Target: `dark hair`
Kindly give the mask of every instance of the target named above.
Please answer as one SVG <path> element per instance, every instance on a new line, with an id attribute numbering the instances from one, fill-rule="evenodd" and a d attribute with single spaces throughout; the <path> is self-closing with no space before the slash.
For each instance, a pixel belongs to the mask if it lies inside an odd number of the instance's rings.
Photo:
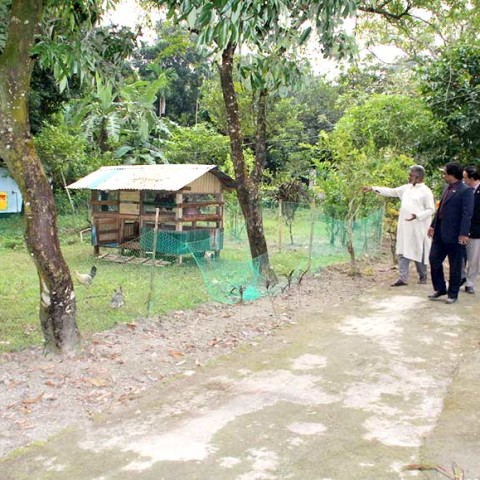
<path id="1" fill-rule="evenodd" d="M 464 168 L 464 172 L 466 172 L 467 176 L 469 179 L 480 180 L 480 173 L 478 167 L 475 165 L 471 165 Z"/>
<path id="2" fill-rule="evenodd" d="M 463 168 L 459 163 L 455 162 L 450 162 L 445 165 L 445 173 L 452 176 L 458 180 L 461 180 L 463 177 Z"/>

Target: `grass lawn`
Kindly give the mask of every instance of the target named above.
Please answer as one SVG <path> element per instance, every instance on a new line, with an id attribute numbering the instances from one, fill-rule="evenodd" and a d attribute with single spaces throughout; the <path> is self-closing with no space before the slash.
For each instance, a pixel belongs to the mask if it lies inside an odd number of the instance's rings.
<path id="1" fill-rule="evenodd" d="M 209 301 L 237 301 L 236 292 L 250 281 L 251 274 L 249 249 L 244 233 L 242 238 L 231 239 L 226 232 L 224 248 L 218 261 L 201 262 L 201 269 L 190 255 L 186 255 L 182 264 L 173 263 L 162 267 L 108 262 L 94 256 L 89 237 L 81 240 L 78 232 L 88 225 L 85 215 L 59 217 L 59 233 L 64 257 L 73 275 L 77 302 L 77 321 L 80 331 L 84 334 L 101 331 L 123 322 L 131 322 L 140 317 L 153 316 L 176 310 L 189 309 Z M 23 244 L 23 219 L 19 217 L 0 218 L 0 264 L 2 268 L 0 279 L 0 351 L 11 351 L 43 343 L 43 338 L 38 317 L 39 289 L 36 269 Z M 265 218 L 265 233 L 270 242 L 269 250 L 270 260 L 279 278 L 279 282 L 284 284 L 293 270 L 297 276 L 309 266 L 312 273 L 325 266 L 348 261 L 348 255 L 344 246 L 330 246 L 325 224 L 319 223 L 314 233 L 315 247 L 310 251 L 308 244 L 311 218 L 309 212 L 300 211 L 293 230 L 294 243 L 291 243 L 287 227 L 282 225 L 282 241 L 280 250 L 278 219 L 274 213 L 266 213 Z M 89 272 L 92 265 L 97 265 L 97 274 L 91 287 L 87 288 L 77 282 L 73 271 Z M 125 306 L 120 309 L 110 309 L 110 300 L 115 290 L 121 285 L 125 296 Z M 108 249 L 101 253 L 115 253 L 116 249 Z"/>

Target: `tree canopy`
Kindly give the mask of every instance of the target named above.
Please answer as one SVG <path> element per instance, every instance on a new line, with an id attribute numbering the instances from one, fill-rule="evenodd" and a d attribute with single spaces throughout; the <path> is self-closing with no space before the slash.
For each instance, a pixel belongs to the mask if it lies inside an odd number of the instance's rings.
<path id="1" fill-rule="evenodd" d="M 421 70 L 421 92 L 427 104 L 438 119 L 446 124 L 450 140 L 445 144 L 445 155 L 438 159 L 443 161 L 447 158 L 457 158 L 461 161 L 467 163 L 478 160 L 480 156 L 480 42 L 468 43 L 462 41 L 443 50 L 439 57 Z"/>

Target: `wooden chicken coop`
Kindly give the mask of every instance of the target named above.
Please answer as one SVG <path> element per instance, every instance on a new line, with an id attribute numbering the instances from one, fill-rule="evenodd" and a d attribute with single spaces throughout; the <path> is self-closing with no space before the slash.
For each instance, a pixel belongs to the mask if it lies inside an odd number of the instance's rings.
<path id="1" fill-rule="evenodd" d="M 218 255 L 223 246 L 224 208 L 223 191 L 236 187 L 233 179 L 213 165 L 183 164 L 176 165 L 167 164 L 163 165 L 151 165 L 115 166 L 103 167 L 67 187 L 71 189 L 87 189 L 91 191 L 92 239 L 95 254 L 99 255 L 101 247 L 140 251 L 143 256 L 154 251 L 161 254 L 174 255 L 210 251 Z"/>

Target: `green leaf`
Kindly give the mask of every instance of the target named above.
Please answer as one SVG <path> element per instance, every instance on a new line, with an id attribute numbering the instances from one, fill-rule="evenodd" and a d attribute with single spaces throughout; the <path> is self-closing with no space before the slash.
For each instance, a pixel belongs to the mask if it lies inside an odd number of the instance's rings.
<path id="1" fill-rule="evenodd" d="M 210 23 L 213 17 L 213 7 L 214 7 L 212 3 L 206 3 L 200 11 L 200 12 L 198 16 L 199 25 L 204 26 Z"/>
<path id="2" fill-rule="evenodd" d="M 312 27 L 309 26 L 303 31 L 301 36 L 299 40 L 299 44 L 302 45 L 303 45 L 310 35 L 312 30 Z"/>
<path id="3" fill-rule="evenodd" d="M 113 154 L 115 158 L 121 158 L 127 153 L 132 151 L 133 149 L 134 148 L 128 145 L 124 145 L 115 150 Z"/>
<path id="4" fill-rule="evenodd" d="M 193 29 L 196 27 L 197 13 L 197 9 L 194 7 L 193 7 L 188 14 L 187 19 L 188 28 Z"/>

